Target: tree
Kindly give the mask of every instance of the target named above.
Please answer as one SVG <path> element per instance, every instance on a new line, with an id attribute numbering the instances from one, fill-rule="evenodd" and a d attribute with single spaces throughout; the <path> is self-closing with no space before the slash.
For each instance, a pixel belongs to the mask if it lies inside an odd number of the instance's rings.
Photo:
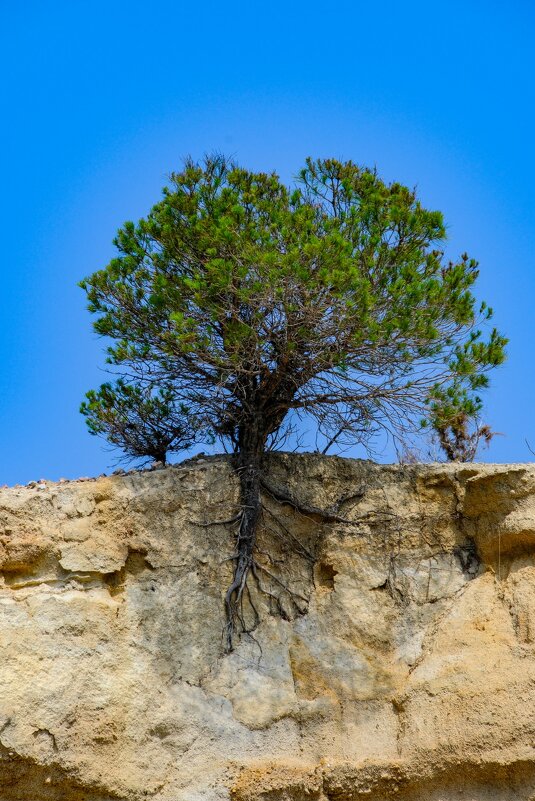
<path id="1" fill-rule="evenodd" d="M 119 254 L 104 268 L 80 283 L 88 295 L 90 311 L 96 314 L 95 331 L 112 339 L 107 360 L 125 377 L 150 391 L 163 385 L 207 431 L 232 448 L 241 490 L 241 507 L 237 522 L 234 578 L 226 594 L 227 644 L 231 650 L 235 633 L 244 626 L 240 611 L 249 573 L 255 570 L 255 538 L 262 512 L 263 458 L 273 438 L 282 438 L 292 421 L 311 420 L 328 443 L 368 444 L 379 429 L 400 437 L 416 429 L 450 389 L 449 403 L 471 415 L 482 404 L 477 394 L 487 383 L 487 370 L 503 362 L 506 340 L 493 328 L 485 339 L 478 325 L 493 315 L 484 303 L 478 308 L 471 289 L 478 275 L 477 263 L 464 254 L 457 262 L 446 261 L 442 248 L 446 235 L 441 213 L 424 209 L 414 191 L 398 183 L 385 184 L 375 171 L 345 161 L 308 159 L 294 186 L 286 187 L 275 174 L 249 172 L 220 155 L 197 163 L 188 159 L 182 171 L 172 174 L 162 198 L 139 223 L 126 222 L 114 240 Z"/>
<path id="2" fill-rule="evenodd" d="M 79 411 L 85 416 L 90 433 L 94 435 L 103 435 L 113 444 L 123 449 L 128 457 L 135 459 L 146 458 L 165 464 L 169 452 L 179 452 L 187 449 L 193 445 L 199 433 L 199 428 L 183 403 L 178 402 L 172 389 L 166 388 L 153 392 L 152 387 L 127 384 L 120 378 L 115 384 L 107 383 L 103 384 L 98 391 L 89 391 Z"/>

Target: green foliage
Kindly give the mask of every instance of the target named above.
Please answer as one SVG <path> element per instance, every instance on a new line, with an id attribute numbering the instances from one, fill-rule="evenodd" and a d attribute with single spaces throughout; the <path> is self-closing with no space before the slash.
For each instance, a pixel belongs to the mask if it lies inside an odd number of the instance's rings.
<path id="1" fill-rule="evenodd" d="M 448 403 L 449 413 L 473 414 L 481 407 L 477 394 L 487 383 L 487 371 L 503 362 L 506 340 L 494 329 L 485 337 L 482 331 L 493 312 L 484 304 L 477 308 L 472 289 L 478 275 L 478 263 L 464 254 L 456 263 L 444 259 L 445 227 L 441 213 L 423 208 L 414 191 L 397 183 L 385 184 L 374 171 L 344 161 L 308 159 L 294 186 L 286 188 L 275 174 L 253 173 L 218 155 L 198 164 L 188 159 L 182 171 L 173 174 L 160 202 L 139 223 L 126 222 L 116 236 L 117 255 L 108 266 L 81 282 L 96 318 L 95 330 L 111 340 L 107 359 L 121 374 L 133 376 L 137 388 L 127 401 L 152 403 L 154 387 L 165 386 L 165 403 L 184 404 L 204 429 L 230 441 L 237 451 L 252 447 L 263 449 L 269 436 L 278 432 L 289 415 L 312 418 L 327 440 L 368 443 L 378 428 L 400 437 L 433 417 L 439 404 Z M 109 423 L 100 423 L 106 401 L 100 390 L 84 408 L 92 431 L 110 436 Z M 111 407 L 118 410 L 127 397 L 127 384 L 122 383 Z"/>
<path id="2" fill-rule="evenodd" d="M 193 444 L 198 434 L 198 423 L 190 414 L 184 405 L 176 402 L 173 391 L 167 388 L 151 394 L 146 388 L 126 383 L 120 379 L 113 384 L 107 383 L 103 384 L 98 391 L 88 392 L 80 410 L 85 417 L 89 431 L 94 435 L 103 435 L 113 444 L 123 449 L 130 458 L 150 458 L 165 463 L 168 453 L 184 450 Z"/>

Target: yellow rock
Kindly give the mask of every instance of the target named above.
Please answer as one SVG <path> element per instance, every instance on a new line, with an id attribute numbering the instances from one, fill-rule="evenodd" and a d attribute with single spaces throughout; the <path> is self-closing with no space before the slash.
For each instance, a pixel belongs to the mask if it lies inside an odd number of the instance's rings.
<path id="1" fill-rule="evenodd" d="M 281 454 L 269 457 L 270 478 L 310 505 L 336 510 L 347 522 L 323 524 L 319 516 L 303 516 L 267 497 L 258 558 L 264 566 L 263 591 L 251 580 L 251 599 L 261 620 L 250 637 L 244 635 L 231 655 L 222 653 L 223 597 L 230 578 L 233 537 L 230 527 L 196 525 L 233 516 L 238 500 L 237 482 L 226 457 L 208 458 L 197 464 L 77 482 L 50 483 L 0 490 L 0 801 L 142 801 L 388 801 L 527 801 L 535 799 L 535 466 L 443 465 L 384 466 L 332 457 Z M 253 621 L 253 606 L 245 604 L 244 615 Z"/>

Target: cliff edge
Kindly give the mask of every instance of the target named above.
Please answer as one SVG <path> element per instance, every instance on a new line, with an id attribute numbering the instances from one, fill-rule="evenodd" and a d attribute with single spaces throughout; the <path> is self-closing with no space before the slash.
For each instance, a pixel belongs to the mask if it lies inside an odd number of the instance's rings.
<path id="1" fill-rule="evenodd" d="M 270 482 L 288 488 L 308 505 L 337 510 L 337 523 L 299 512 L 268 494 L 259 545 L 262 576 L 253 582 L 245 614 L 254 628 L 230 655 L 223 654 L 223 596 L 231 577 L 232 531 L 228 525 L 206 525 L 235 515 L 239 488 L 227 458 L 214 457 L 156 471 L 0 490 L 0 801 L 358 801 L 454 801 L 527 801 L 535 798 L 535 465 L 437 465 L 384 466 L 332 457 L 281 454 L 270 457 Z"/>

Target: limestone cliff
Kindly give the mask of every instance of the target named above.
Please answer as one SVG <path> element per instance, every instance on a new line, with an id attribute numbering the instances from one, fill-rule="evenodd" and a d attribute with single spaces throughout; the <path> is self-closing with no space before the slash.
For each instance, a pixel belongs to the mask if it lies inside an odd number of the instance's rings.
<path id="1" fill-rule="evenodd" d="M 167 469 L 81 481 L 0 490 L 0 801 L 110 801 L 114 799 L 169 801 L 383 801 L 393 798 L 415 801 L 506 801 L 535 799 L 535 466 L 448 465 L 386 466 L 328 457 L 278 455 L 270 460 L 270 478 L 308 503 L 334 510 L 348 522 L 327 523 L 314 515 L 304 516 L 269 497 L 260 544 L 263 594 L 252 581 L 251 598 L 261 623 L 229 656 L 222 653 L 222 597 L 231 575 L 232 533 L 229 527 L 200 525 L 235 514 L 238 486 L 227 459 L 214 458 Z"/>

